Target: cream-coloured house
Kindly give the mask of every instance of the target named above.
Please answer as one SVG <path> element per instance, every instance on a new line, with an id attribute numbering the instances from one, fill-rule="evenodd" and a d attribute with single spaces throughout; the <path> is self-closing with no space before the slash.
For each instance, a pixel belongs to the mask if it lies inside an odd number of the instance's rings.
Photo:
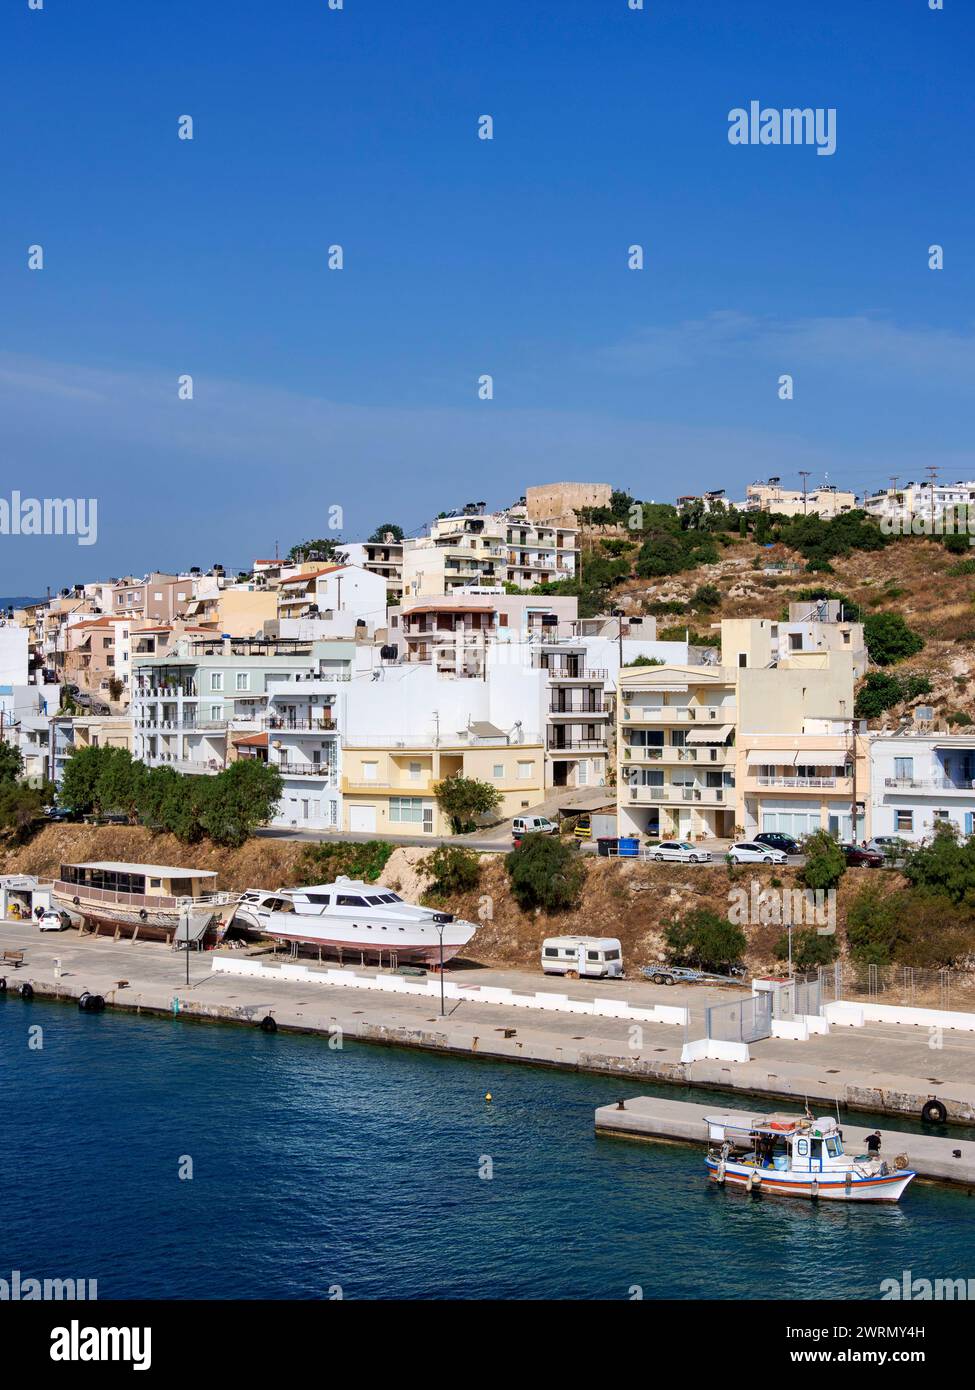
<path id="1" fill-rule="evenodd" d="M 451 824 L 438 805 L 432 789 L 441 779 L 458 774 L 494 785 L 503 797 L 496 818 L 509 817 L 537 804 L 544 798 L 545 750 L 541 739 L 516 743 L 494 725 L 476 723 L 463 735 L 443 735 L 438 742 L 422 737 L 398 739 L 377 737 L 343 740 L 343 828 L 348 831 L 439 836 L 452 834 Z"/>

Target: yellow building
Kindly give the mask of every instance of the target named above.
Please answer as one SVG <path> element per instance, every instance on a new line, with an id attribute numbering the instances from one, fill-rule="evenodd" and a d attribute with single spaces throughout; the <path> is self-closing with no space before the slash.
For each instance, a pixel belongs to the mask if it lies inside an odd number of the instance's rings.
<path id="1" fill-rule="evenodd" d="M 859 639 L 855 627 L 847 644 L 840 624 L 802 624 L 806 648 L 791 648 L 791 627 L 760 619 L 722 622 L 721 663 L 622 670 L 618 704 L 618 801 L 620 834 L 681 839 L 746 838 L 762 831 L 777 830 L 797 837 L 822 828 L 843 838 L 862 837 L 869 781 L 868 761 L 853 718 L 853 694 Z M 815 627 L 838 628 L 826 639 Z"/>
<path id="2" fill-rule="evenodd" d="M 436 745 L 424 739 L 383 740 L 379 737 L 349 741 L 343 744 L 343 828 L 349 831 L 440 836 L 452 833 L 450 821 L 439 809 L 433 790 L 438 781 L 457 774 L 493 785 L 503 798 L 493 820 L 511 816 L 538 804 L 544 797 L 545 752 L 543 743 L 512 743 L 494 726 L 474 723 L 465 738 L 443 736 Z"/>

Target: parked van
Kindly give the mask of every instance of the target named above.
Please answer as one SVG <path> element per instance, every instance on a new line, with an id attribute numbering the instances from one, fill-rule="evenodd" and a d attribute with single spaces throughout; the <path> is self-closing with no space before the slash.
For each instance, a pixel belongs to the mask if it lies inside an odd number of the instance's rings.
<path id="1" fill-rule="evenodd" d="M 571 978 L 588 977 L 592 978 L 621 977 L 623 973 L 621 945 L 619 939 L 584 936 L 561 936 L 543 940 L 541 956 L 542 968 L 545 974 L 567 976 Z"/>
<path id="2" fill-rule="evenodd" d="M 525 817 L 514 817 L 512 824 L 512 833 L 514 838 L 519 839 L 525 835 L 533 833 L 552 834 L 558 834 L 558 825 L 545 816 L 527 816 Z"/>

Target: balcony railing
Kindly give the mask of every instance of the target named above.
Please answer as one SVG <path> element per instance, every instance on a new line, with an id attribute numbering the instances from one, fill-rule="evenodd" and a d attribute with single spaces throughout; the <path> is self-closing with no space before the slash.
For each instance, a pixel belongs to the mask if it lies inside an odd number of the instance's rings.
<path id="1" fill-rule="evenodd" d="M 761 787 L 773 787 L 802 790 L 807 789 L 831 789 L 837 786 L 838 781 L 850 782 L 850 778 L 839 779 L 834 776 L 795 777 L 759 776 L 753 780 Z"/>
<path id="2" fill-rule="evenodd" d="M 705 802 L 723 803 L 729 800 L 733 800 L 734 788 L 728 787 L 714 788 L 634 785 L 626 787 L 625 794 L 629 800 L 640 802 L 696 803 Z"/>
<path id="3" fill-rule="evenodd" d="M 581 702 L 565 702 L 557 700 L 551 700 L 549 707 L 550 713 L 564 715 L 601 714 L 609 712 L 610 707 L 609 702 L 598 699 Z"/>
<path id="4" fill-rule="evenodd" d="M 721 706 L 636 706 L 629 704 L 623 707 L 623 720 L 652 724 L 661 723 L 680 723 L 685 722 L 698 724 L 719 723 L 735 723 L 735 707 Z M 628 698 L 626 690 L 623 694 L 624 701 Z"/>
<path id="5" fill-rule="evenodd" d="M 553 752 L 562 751 L 607 751 L 607 739 L 568 738 L 560 741 L 550 737 L 547 744 L 548 750 Z"/>
<path id="6" fill-rule="evenodd" d="M 310 717 L 301 718 L 297 717 L 292 718 L 272 715 L 268 715 L 259 721 L 264 729 L 291 732 L 334 732 L 337 728 L 337 724 L 334 718 L 322 716 L 318 718 Z"/>
<path id="7" fill-rule="evenodd" d="M 283 776 L 313 777 L 327 780 L 329 785 L 335 785 L 337 780 L 336 770 L 333 766 L 309 762 L 293 761 L 282 761 L 278 763 L 270 763 L 271 767 L 275 765 Z"/>
<path id="8" fill-rule="evenodd" d="M 884 788 L 900 790 L 944 791 L 969 791 L 975 788 L 975 781 L 964 779 L 931 778 L 927 779 L 899 778 L 884 778 Z"/>

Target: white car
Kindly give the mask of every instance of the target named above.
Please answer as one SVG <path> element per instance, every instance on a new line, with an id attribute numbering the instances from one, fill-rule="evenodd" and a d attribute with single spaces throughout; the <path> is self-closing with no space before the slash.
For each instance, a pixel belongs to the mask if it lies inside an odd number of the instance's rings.
<path id="1" fill-rule="evenodd" d="M 70 923 L 67 915 L 53 909 L 45 909 L 38 919 L 38 930 L 43 931 L 61 931 L 66 929 Z"/>
<path id="2" fill-rule="evenodd" d="M 768 845 L 752 842 L 739 842 L 731 845 L 727 854 L 728 860 L 734 864 L 753 862 L 751 863 L 786 864 L 788 856 L 784 852 Z"/>
<path id="3" fill-rule="evenodd" d="M 710 852 L 686 842 L 670 841 L 663 841 L 648 850 L 647 857 L 655 861 L 666 861 L 690 863 L 701 863 L 710 861 L 711 856 Z"/>

